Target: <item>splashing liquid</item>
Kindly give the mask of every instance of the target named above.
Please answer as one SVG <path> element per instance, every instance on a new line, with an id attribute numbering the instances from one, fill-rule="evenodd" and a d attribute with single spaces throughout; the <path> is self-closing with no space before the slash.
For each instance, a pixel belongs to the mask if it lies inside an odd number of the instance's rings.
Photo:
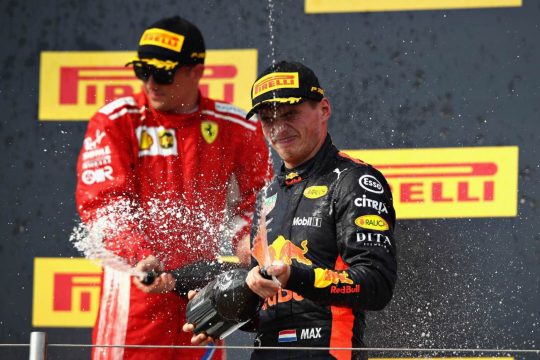
<path id="1" fill-rule="evenodd" d="M 274 22 L 275 20 L 273 14 L 274 9 L 274 5 L 273 0 L 268 0 L 268 10 L 269 8 L 268 16 L 269 34 L 270 38 L 269 43 L 271 50 L 271 59 L 272 65 L 275 65 L 276 61 L 275 56 L 275 46 L 274 41 L 275 37 L 274 32 Z"/>
<path id="2" fill-rule="evenodd" d="M 228 223 L 224 224 L 224 217 L 222 213 L 210 214 L 204 205 L 200 203 L 191 204 L 173 203 L 168 200 L 153 199 L 140 206 L 128 200 L 120 200 L 99 210 L 94 220 L 85 224 L 81 223 L 76 226 L 71 234 L 70 239 L 76 249 L 83 253 L 86 258 L 98 261 L 104 266 L 130 274 L 140 276 L 141 272 L 135 269 L 125 258 L 125 249 L 142 245 L 149 249 L 164 264 L 165 270 L 171 270 L 184 264 L 200 260 L 215 260 L 217 254 L 223 253 L 222 249 L 225 236 L 229 239 L 246 224 L 240 217 L 227 219 Z M 145 239 L 144 244 L 133 243 L 133 237 Z"/>

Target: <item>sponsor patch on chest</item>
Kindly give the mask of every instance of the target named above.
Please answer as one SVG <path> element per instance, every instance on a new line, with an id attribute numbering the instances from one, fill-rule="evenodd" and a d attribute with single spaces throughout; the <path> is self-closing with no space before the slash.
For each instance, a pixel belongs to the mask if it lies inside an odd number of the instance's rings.
<path id="1" fill-rule="evenodd" d="M 177 140 L 175 130 L 162 127 L 154 127 L 140 126 L 135 129 L 138 141 L 139 157 L 148 156 L 174 156 L 178 155 L 177 148 Z"/>
<path id="2" fill-rule="evenodd" d="M 308 198 L 309 199 L 315 199 L 320 198 L 324 196 L 328 193 L 328 187 L 323 185 L 319 186 L 311 186 L 306 188 L 303 193 L 304 197 Z"/>
<path id="3" fill-rule="evenodd" d="M 322 225 L 322 218 L 316 217 L 295 217 L 294 216 L 292 225 L 295 226 L 302 226 L 321 227 Z"/>

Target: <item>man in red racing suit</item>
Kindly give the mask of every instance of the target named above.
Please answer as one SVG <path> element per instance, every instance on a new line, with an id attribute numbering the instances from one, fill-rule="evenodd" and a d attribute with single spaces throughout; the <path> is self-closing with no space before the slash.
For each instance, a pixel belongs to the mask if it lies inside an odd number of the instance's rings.
<path id="1" fill-rule="evenodd" d="M 214 262 L 220 253 L 225 229 L 233 224 L 232 248 L 240 250 L 243 239 L 248 235 L 256 194 L 262 188 L 272 172 L 268 152 L 258 119 L 246 120 L 244 112 L 232 105 L 203 97 L 197 89 L 202 74 L 205 48 L 200 33 L 194 25 L 179 17 L 173 17 L 153 24 L 142 36 L 137 59 L 132 62 L 136 74 L 143 82 L 143 93 L 118 99 L 101 108 L 90 120 L 77 167 L 78 178 L 76 200 L 81 219 L 88 225 L 90 234 L 101 234 L 106 250 L 141 270 L 171 270 L 202 261 Z M 127 272 L 105 266 L 102 278 L 100 308 L 93 334 L 93 344 L 124 345 L 190 345 L 189 335 L 181 331 L 187 298 L 174 291 L 175 281 L 170 274 L 162 273 L 151 286 L 146 286 Z M 210 350 L 149 349 L 98 347 L 93 350 L 93 359 L 198 359 L 211 357 Z M 181 48 L 170 49 L 170 42 L 162 45 L 160 35 L 183 37 Z M 231 222 L 225 223 L 226 209 Z"/>

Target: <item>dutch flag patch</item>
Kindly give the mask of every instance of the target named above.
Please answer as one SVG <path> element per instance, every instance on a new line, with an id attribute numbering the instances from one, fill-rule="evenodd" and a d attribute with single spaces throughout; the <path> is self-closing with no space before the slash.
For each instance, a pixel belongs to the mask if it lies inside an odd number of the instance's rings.
<path id="1" fill-rule="evenodd" d="M 283 330 L 279 332 L 278 338 L 278 342 L 281 343 L 289 342 L 293 342 L 297 341 L 297 339 L 296 330 L 292 329 L 294 330 Z"/>

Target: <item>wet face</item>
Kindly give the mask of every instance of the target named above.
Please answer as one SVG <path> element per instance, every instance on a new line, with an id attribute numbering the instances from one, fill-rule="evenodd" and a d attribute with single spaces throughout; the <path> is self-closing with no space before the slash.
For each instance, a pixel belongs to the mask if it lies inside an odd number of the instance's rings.
<path id="1" fill-rule="evenodd" d="M 181 67 L 176 70 L 174 76 L 174 81 L 170 84 L 160 84 L 156 83 L 153 76 L 150 76 L 148 80 L 143 82 L 143 88 L 148 97 L 150 104 L 157 110 L 165 112 L 180 113 L 190 110 L 198 103 L 198 92 L 199 82 L 204 69 L 204 65 L 196 65 L 192 67 Z"/>
<path id="2" fill-rule="evenodd" d="M 326 98 L 322 98 L 324 99 L 317 103 L 304 102 L 298 105 L 278 104 L 264 107 L 259 112 L 265 137 L 284 162 L 287 168 L 293 168 L 312 158 L 320 148 L 324 142 L 327 132 L 327 125 L 331 112 L 330 104 Z"/>

